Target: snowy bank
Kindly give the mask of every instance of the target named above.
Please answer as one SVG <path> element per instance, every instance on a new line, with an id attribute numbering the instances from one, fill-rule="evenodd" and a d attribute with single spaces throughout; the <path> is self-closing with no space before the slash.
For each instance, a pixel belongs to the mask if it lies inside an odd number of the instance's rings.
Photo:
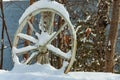
<path id="1" fill-rule="evenodd" d="M 116 74 L 108 73 L 96 72 L 98 73 L 94 72 L 69 72 L 68 74 L 64 74 L 61 70 L 56 69 L 49 65 L 48 64 L 44 65 L 36 64 L 28 66 L 30 65 L 25 65 L 21 64 L 19 65 L 15 65 L 12 71 L 10 71 L 0 70 L 0 80 L 120 80 L 120 75 Z"/>

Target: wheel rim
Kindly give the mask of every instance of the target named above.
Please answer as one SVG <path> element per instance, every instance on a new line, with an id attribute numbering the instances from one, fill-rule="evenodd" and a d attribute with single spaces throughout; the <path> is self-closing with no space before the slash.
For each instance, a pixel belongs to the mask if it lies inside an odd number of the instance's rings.
<path id="1" fill-rule="evenodd" d="M 70 69 L 75 59 L 76 45 L 76 35 L 72 25 L 68 17 L 69 16 L 66 16 L 58 10 L 57 10 L 52 7 L 47 7 L 43 6 L 44 7 L 40 7 L 34 10 L 28 14 L 24 16 L 24 14 L 27 14 L 25 13 L 23 14 L 21 20 L 20 18 L 19 24 L 20 24 L 14 38 L 13 47 L 12 54 L 13 52 L 13 61 L 16 63 L 18 63 L 20 59 L 18 56 L 24 54 L 24 53 L 29 51 L 33 51 L 29 58 L 23 63 L 27 64 L 32 60 L 30 59 L 34 57 L 32 56 L 37 56 L 39 53 L 44 52 L 44 53 L 48 50 L 54 52 L 52 53 L 57 53 L 53 55 L 57 55 L 61 57 L 66 60 L 69 60 L 69 63 L 65 71 L 66 74 Z M 55 21 L 55 15 L 62 17 L 64 21 L 63 25 L 56 31 L 52 30 L 54 31 L 50 34 L 52 35 L 48 34 L 48 32 L 44 32 L 43 29 L 41 33 L 38 33 L 34 27 L 34 26 L 30 21 L 31 17 L 35 16 L 43 12 L 47 12 L 45 11 L 50 12 L 52 12 L 50 13 L 54 14 L 54 20 L 51 22 Z M 64 32 L 64 29 L 67 25 L 69 28 L 69 29 L 71 36 L 72 47 L 70 48 L 71 52 L 71 56 L 69 56 L 66 52 L 59 49 L 53 45 L 51 44 L 53 40 L 57 37 L 58 37 L 59 33 L 60 35 L 63 30 Z M 21 39 L 21 38 L 25 40 L 29 40 L 33 44 L 26 47 L 18 48 L 18 45 Z M 27 26 L 25 25 L 29 25 L 33 32 L 33 33 L 37 33 L 33 36 L 33 35 L 22 34 L 24 33 L 24 28 Z M 62 8 L 63 6 L 61 4 L 57 3 L 57 7 L 58 6 Z M 42 40 L 43 37 L 41 36 L 45 36 L 48 37 Z M 41 4 L 43 2 L 38 1 L 37 3 Z M 64 9 L 64 12 L 67 13 L 66 9 Z M 56 1 L 55 3 L 52 3 L 56 5 Z M 25 11 L 29 10 L 30 6 L 29 8 Z M 36 5 L 36 3 L 33 5 L 32 6 Z M 37 26 L 40 27 L 40 26 L 41 25 Z M 52 50 L 54 49 L 55 51 Z M 49 3 L 48 1 L 47 3 Z M 52 6 L 52 4 L 50 5 Z M 36 37 L 38 38 L 35 38 Z M 62 54 L 59 54 L 60 53 Z"/>

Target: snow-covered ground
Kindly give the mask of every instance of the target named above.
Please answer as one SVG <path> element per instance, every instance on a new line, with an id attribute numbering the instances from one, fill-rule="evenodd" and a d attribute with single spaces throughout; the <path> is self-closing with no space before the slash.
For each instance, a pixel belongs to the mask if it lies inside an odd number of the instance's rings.
<path id="1" fill-rule="evenodd" d="M 0 80 L 120 80 L 120 75 L 116 74 L 109 73 L 95 72 L 69 72 L 68 74 L 64 74 L 62 70 L 59 70 L 54 68 L 48 64 L 42 65 L 38 64 L 30 65 L 31 66 L 27 65 L 19 64 L 20 65 L 15 65 L 13 69 L 10 71 L 0 70 Z"/>

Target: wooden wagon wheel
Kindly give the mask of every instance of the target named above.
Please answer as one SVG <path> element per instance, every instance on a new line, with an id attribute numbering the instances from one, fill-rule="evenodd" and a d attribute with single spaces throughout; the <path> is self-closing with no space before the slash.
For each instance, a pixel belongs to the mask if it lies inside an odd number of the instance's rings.
<path id="1" fill-rule="evenodd" d="M 51 54 L 61 57 L 63 60 L 68 61 L 69 64 L 68 65 L 66 68 L 65 73 L 68 73 L 71 67 L 72 66 L 75 59 L 76 47 L 76 34 L 74 30 L 73 26 L 70 21 L 68 12 L 66 10 L 63 5 L 54 1 L 45 0 L 41 0 L 41 1 L 36 2 L 32 5 L 26 9 L 26 10 L 23 14 L 19 21 L 19 26 L 17 31 L 16 32 L 13 43 L 13 47 L 12 51 L 13 55 L 13 59 L 14 63 L 17 63 L 32 64 L 37 58 L 37 62 L 41 63 L 43 62 L 44 64 L 44 60 L 41 59 L 49 60 L 49 56 L 47 55 L 48 53 Z M 55 45 L 52 44 L 52 42 L 58 38 L 58 34 L 59 36 L 62 32 L 65 33 L 66 29 L 65 31 L 66 26 L 68 28 L 67 31 L 69 31 L 70 41 L 69 43 L 71 47 L 66 50 L 59 49 L 58 44 L 62 44 L 60 42 L 58 43 L 57 41 Z M 62 25 L 58 28 L 54 25 L 58 23 L 58 17 L 61 17 L 62 19 Z M 25 61 L 22 57 L 23 54 L 26 54 L 26 52 L 29 52 L 30 57 L 26 60 Z M 31 29 L 31 35 L 26 34 L 26 27 L 29 25 Z M 22 43 L 26 40 L 30 42 L 31 43 L 27 46 L 22 45 Z M 31 24 L 30 18 L 34 17 L 34 19 Z M 64 49 L 64 46 L 63 47 Z"/>

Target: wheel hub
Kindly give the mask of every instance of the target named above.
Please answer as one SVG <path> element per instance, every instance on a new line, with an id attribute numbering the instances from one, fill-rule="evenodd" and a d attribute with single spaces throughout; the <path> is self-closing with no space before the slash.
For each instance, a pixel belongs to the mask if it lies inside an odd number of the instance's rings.
<path id="1" fill-rule="evenodd" d="M 37 48 L 40 53 L 46 53 L 48 50 L 45 44 L 46 43 L 46 39 L 49 37 L 48 33 L 42 32 L 41 34 L 37 33 L 36 34 L 38 38 L 38 42 L 35 44 L 39 47 Z M 44 35 L 44 39 L 43 37 Z M 46 38 L 46 36 L 47 36 L 47 37 Z"/>
<path id="2" fill-rule="evenodd" d="M 38 49 L 40 53 L 46 53 L 48 50 L 46 46 L 39 46 Z"/>

